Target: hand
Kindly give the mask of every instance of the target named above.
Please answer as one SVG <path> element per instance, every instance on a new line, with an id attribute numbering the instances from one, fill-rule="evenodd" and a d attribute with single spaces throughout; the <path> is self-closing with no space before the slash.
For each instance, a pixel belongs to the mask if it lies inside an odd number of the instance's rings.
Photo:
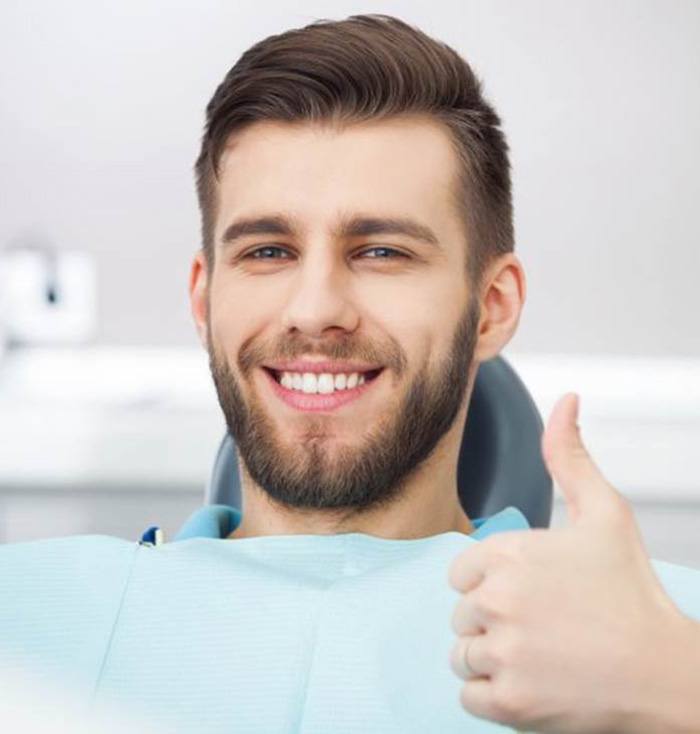
<path id="1" fill-rule="evenodd" d="M 658 731 L 638 728 L 640 712 L 654 697 L 655 683 L 673 663 L 665 649 L 676 651 L 688 620 L 667 596 L 650 563 L 630 505 L 603 477 L 585 450 L 577 424 L 578 396 L 569 393 L 558 400 L 542 438 L 542 452 L 547 468 L 564 496 L 569 520 L 565 528 L 499 532 L 464 550 L 450 566 L 449 583 L 462 594 L 451 621 L 458 638 L 451 656 L 452 668 L 465 682 L 461 690 L 461 705 L 472 714 L 517 728 L 562 734 Z"/>

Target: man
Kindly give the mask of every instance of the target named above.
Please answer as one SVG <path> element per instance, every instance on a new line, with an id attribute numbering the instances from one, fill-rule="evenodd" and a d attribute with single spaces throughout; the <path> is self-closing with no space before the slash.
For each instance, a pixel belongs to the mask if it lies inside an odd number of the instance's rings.
<path id="1" fill-rule="evenodd" d="M 463 513 L 455 481 L 459 445 L 478 364 L 499 354 L 516 330 L 525 297 L 524 269 L 514 254 L 508 149 L 495 114 L 468 66 L 454 51 L 389 16 L 355 16 L 342 22 L 321 22 L 266 39 L 245 52 L 211 99 L 196 174 L 202 218 L 202 247 L 191 266 L 190 295 L 195 324 L 208 354 L 219 401 L 242 460 L 243 511 L 203 508 L 172 542 L 149 547 L 103 537 L 43 541 L 4 549 L 3 582 L 16 603 L 0 616 L 4 654 L 48 675 L 64 675 L 97 707 L 118 701 L 135 714 L 174 731 L 309 732 L 497 732 L 507 724 L 573 731 L 640 731 L 627 706 L 640 689 L 629 686 L 622 706 L 609 689 L 593 698 L 595 718 L 588 720 L 575 700 L 563 711 L 524 703 L 516 655 L 497 655 L 484 644 L 508 631 L 513 639 L 528 624 L 508 614 L 503 580 L 517 578 L 509 564 L 476 552 L 520 537 L 528 522 L 514 507 L 478 523 Z M 573 496 L 571 462 L 580 458 L 569 437 L 576 422 L 568 396 L 549 420 L 545 457 Z M 655 586 L 653 598 L 668 600 L 654 619 L 679 630 L 691 621 Z M 491 617 L 471 601 L 484 575 L 502 582 L 478 598 L 490 600 Z M 497 685 L 500 672 L 517 695 L 511 709 Z M 466 688 L 448 665 L 452 647 L 454 672 L 490 688 Z M 548 691 L 544 701 L 558 703 L 556 692 Z M 547 630 L 547 617 L 534 621 Z"/>

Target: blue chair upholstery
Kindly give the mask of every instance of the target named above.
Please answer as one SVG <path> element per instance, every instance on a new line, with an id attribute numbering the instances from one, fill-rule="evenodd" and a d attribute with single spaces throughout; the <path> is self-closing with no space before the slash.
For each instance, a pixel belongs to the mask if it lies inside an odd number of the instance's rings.
<path id="1" fill-rule="evenodd" d="M 531 527 L 548 527 L 551 521 L 553 493 L 552 482 L 542 459 L 540 445 L 543 428 L 541 417 L 526 387 L 503 357 L 499 356 L 480 365 L 475 382 L 460 450 L 457 477 L 460 500 L 465 511 L 470 518 L 487 517 L 508 506 L 515 506 L 525 515 Z M 219 446 L 205 497 L 206 504 L 220 504 L 241 508 L 241 493 L 237 454 L 232 438 L 226 432 Z"/>

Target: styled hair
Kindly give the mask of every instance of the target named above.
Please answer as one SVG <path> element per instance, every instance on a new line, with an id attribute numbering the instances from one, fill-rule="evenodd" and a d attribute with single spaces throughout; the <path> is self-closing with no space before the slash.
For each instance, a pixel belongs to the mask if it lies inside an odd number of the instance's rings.
<path id="1" fill-rule="evenodd" d="M 443 124 L 458 159 L 458 176 L 452 187 L 455 209 L 462 220 L 467 247 L 466 270 L 476 284 L 493 257 L 514 250 L 509 151 L 498 114 L 482 95 L 481 83 L 465 60 L 450 47 L 399 19 L 385 14 L 353 15 L 341 21 L 325 19 L 263 39 L 244 52 L 217 88 L 206 109 L 206 122 L 200 151 L 195 165 L 196 187 L 201 212 L 202 244 L 209 269 L 214 265 L 214 226 L 217 214 L 217 184 L 220 158 L 231 135 L 258 121 L 307 122 L 337 126 L 397 116 L 418 115 Z"/>

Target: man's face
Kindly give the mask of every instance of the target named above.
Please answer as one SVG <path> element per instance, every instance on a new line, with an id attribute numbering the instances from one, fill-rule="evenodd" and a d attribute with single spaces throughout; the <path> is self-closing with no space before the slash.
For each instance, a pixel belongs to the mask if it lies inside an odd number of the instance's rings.
<path id="1" fill-rule="evenodd" d="M 211 368 L 221 407 L 249 475 L 271 498 L 286 506 L 302 508 L 364 510 L 392 500 L 453 424 L 465 397 L 479 319 L 478 303 L 465 275 L 466 237 L 451 197 L 457 165 L 446 132 L 426 120 L 394 120 L 355 125 L 340 132 L 325 128 L 269 122 L 255 124 L 233 138 L 221 159 L 215 241 L 215 265 L 208 278 L 207 339 Z M 349 222 L 357 220 L 409 220 L 429 231 L 433 243 L 415 235 Z M 275 218 L 276 222 L 234 230 L 240 221 Z"/>

